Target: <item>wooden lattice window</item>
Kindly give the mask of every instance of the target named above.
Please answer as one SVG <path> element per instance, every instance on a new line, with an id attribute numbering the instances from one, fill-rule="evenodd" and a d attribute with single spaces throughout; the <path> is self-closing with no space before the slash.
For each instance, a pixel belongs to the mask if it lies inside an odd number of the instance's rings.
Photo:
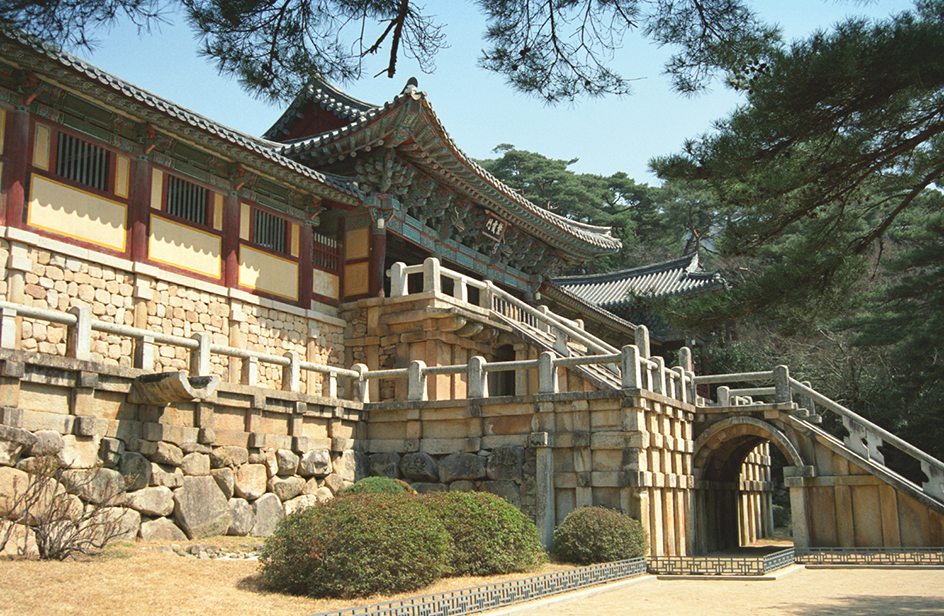
<path id="1" fill-rule="evenodd" d="M 108 152 L 102 148 L 59 131 L 58 136 L 56 159 L 56 174 L 66 179 L 103 191 L 108 191 Z"/>
<path id="2" fill-rule="evenodd" d="M 335 272 L 339 271 L 340 267 L 340 245 L 337 239 L 317 232 L 313 232 L 313 254 L 312 263 L 315 267 Z"/>
<path id="3" fill-rule="evenodd" d="M 182 179 L 170 175 L 167 180 L 166 211 L 170 214 L 200 225 L 207 225 L 209 190 Z"/>
<path id="4" fill-rule="evenodd" d="M 253 242 L 259 245 L 279 253 L 286 253 L 286 240 L 288 223 L 285 220 L 262 210 L 254 209 L 253 234 Z"/>

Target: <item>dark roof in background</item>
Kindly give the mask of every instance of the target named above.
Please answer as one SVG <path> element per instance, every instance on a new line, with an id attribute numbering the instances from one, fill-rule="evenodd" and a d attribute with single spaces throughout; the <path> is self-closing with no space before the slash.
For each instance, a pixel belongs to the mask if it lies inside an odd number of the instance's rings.
<path id="1" fill-rule="evenodd" d="M 702 292 L 714 288 L 723 288 L 725 283 L 719 272 L 706 272 L 701 269 L 697 253 L 670 261 L 604 274 L 559 277 L 551 280 L 554 284 L 569 294 L 597 307 L 616 312 L 636 305 L 639 298 L 653 298 Z"/>

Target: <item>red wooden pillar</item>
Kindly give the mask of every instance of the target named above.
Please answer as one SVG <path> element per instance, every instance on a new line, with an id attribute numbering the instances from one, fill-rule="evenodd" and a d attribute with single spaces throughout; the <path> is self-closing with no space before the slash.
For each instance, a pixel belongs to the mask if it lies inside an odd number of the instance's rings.
<path id="1" fill-rule="evenodd" d="M 381 225 L 371 227 L 370 254 L 368 282 L 368 292 L 370 297 L 383 297 L 386 253 L 386 235 L 385 226 Z"/>
<path id="2" fill-rule="evenodd" d="M 313 230 L 311 224 L 301 223 L 300 236 L 299 272 L 298 283 L 300 285 L 299 292 L 299 297 L 302 308 L 307 310 L 311 308 L 313 289 Z"/>
<path id="3" fill-rule="evenodd" d="M 223 280 L 225 287 L 234 288 L 238 286 L 239 263 L 238 254 L 240 235 L 240 203 L 237 193 L 233 191 L 226 195 L 224 199 L 223 224 Z"/>
<path id="4" fill-rule="evenodd" d="M 135 262 L 142 262 L 146 260 L 148 255 L 148 227 L 151 193 L 151 170 L 147 157 L 143 155 L 138 155 L 133 162 L 130 201 L 131 260 Z"/>
<path id="5" fill-rule="evenodd" d="M 6 146 L 9 153 L 9 161 L 6 167 L 3 179 L 3 193 L 5 198 L 0 216 L 2 223 L 11 226 L 22 227 L 27 195 L 27 172 L 30 154 L 32 150 L 29 143 L 30 127 L 30 119 L 29 106 L 16 106 L 12 116 L 11 124 Z"/>

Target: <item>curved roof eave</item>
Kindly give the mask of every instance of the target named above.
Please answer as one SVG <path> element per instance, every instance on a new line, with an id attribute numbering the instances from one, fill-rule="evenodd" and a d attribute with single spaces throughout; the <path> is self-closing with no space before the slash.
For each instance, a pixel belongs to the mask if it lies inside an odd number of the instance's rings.
<path id="1" fill-rule="evenodd" d="M 336 194 L 326 197 L 334 200 L 356 206 L 364 196 L 353 181 L 343 177 L 316 171 L 280 154 L 281 144 L 247 134 L 223 125 L 111 74 L 51 44 L 16 30 L 0 27 L 0 36 L 17 45 L 31 51 L 80 77 L 91 81 L 138 107 L 143 107 L 164 117 L 183 124 L 263 159 L 307 180 L 316 182 Z"/>
<path id="2" fill-rule="evenodd" d="M 574 221 L 539 207 L 519 195 L 485 170 L 459 148 L 448 134 L 425 95 L 414 86 L 409 85 L 397 97 L 380 107 L 373 107 L 366 111 L 355 121 L 343 127 L 311 137 L 286 142 L 280 152 L 287 156 L 305 153 L 311 154 L 330 145 L 336 146 L 374 123 L 393 116 L 413 100 L 419 104 L 425 125 L 433 130 L 433 138 L 426 144 L 417 143 L 423 134 L 414 130 L 410 134 L 420 148 L 436 140 L 448 152 L 448 156 L 433 159 L 425 150 L 423 159 L 428 162 L 432 173 L 444 178 L 478 202 L 504 214 L 534 235 L 560 243 L 562 239 L 572 253 L 585 258 L 617 252 L 621 247 L 621 242 L 611 234 L 611 229 Z"/>

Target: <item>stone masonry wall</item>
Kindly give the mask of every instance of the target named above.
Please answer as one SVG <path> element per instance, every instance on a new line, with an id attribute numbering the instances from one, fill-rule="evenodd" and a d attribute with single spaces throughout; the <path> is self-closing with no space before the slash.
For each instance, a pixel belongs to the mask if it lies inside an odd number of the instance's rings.
<path id="1" fill-rule="evenodd" d="M 30 306 L 65 311 L 80 305 L 89 305 L 94 319 L 188 338 L 200 332 L 210 333 L 214 344 L 281 356 L 290 351 L 296 352 L 303 360 L 324 365 L 340 366 L 344 360 L 344 325 L 336 317 L 313 318 L 312 312 L 257 298 L 245 293 L 175 275 L 86 251 L 69 250 L 58 242 L 41 241 L 50 248 L 2 240 L 0 246 L 0 298 Z M 62 356 L 66 353 L 66 327 L 39 320 L 21 318 L 18 347 L 23 350 Z M 107 365 L 126 368 L 133 366 L 135 342 L 130 338 L 93 331 L 92 359 Z M 154 372 L 189 369 L 189 352 L 186 348 L 158 344 L 154 359 Z M 228 382 L 239 383 L 241 360 L 214 354 L 211 358 L 211 373 Z M 257 385 L 281 388 L 281 368 L 260 362 Z M 303 371 L 301 377 L 301 392 L 319 395 L 324 389 L 323 376 Z M 84 258 L 67 252 L 84 253 Z"/>

